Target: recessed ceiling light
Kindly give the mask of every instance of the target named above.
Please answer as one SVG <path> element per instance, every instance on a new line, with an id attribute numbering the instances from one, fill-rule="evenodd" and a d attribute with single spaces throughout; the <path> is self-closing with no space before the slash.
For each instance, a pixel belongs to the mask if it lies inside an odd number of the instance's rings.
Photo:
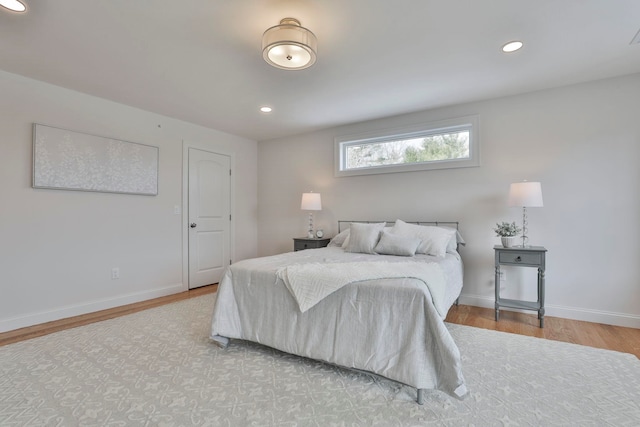
<path id="1" fill-rule="evenodd" d="M 260 108 L 260 111 L 264 113 L 268 113 L 272 112 L 272 108 L 267 106 L 264 106 Z"/>
<path id="2" fill-rule="evenodd" d="M 511 41 L 502 46 L 502 50 L 503 52 L 508 53 L 516 51 L 522 48 L 524 44 L 520 41 Z"/>
<path id="3" fill-rule="evenodd" d="M 0 0 L 0 6 L 2 6 L 12 11 L 17 12 L 22 12 L 26 11 L 26 6 L 21 1 L 17 0 Z"/>

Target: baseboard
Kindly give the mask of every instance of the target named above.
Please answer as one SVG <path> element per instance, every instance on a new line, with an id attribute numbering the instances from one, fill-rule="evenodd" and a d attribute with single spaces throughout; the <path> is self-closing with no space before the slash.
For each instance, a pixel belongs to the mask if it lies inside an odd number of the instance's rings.
<path id="1" fill-rule="evenodd" d="M 640 328 L 640 316 L 631 314 L 623 313 L 609 312 L 598 310 L 550 305 L 545 305 L 545 315 L 550 316 L 590 322 L 635 328 Z M 462 304 L 494 309 L 494 299 L 486 296 L 470 295 L 461 294 L 459 302 Z M 532 311 L 501 308 L 501 310 L 520 311 L 526 313 L 532 313 Z"/>
<path id="2" fill-rule="evenodd" d="M 96 300 L 80 304 L 62 307 L 56 309 L 0 320 L 0 333 L 57 320 L 121 306 L 151 299 L 165 296 L 188 290 L 187 286 L 180 283 L 162 288 L 127 294 L 112 298 L 108 298 Z"/>

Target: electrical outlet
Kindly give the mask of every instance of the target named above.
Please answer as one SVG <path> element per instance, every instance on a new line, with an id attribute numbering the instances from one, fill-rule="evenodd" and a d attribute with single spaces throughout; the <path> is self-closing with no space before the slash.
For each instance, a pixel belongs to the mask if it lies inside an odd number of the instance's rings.
<path id="1" fill-rule="evenodd" d="M 119 279 L 120 277 L 120 271 L 118 267 L 113 267 L 111 271 L 111 278 L 112 280 Z"/>
<path id="2" fill-rule="evenodd" d="M 174 214 L 179 215 L 181 212 L 180 206 L 178 205 L 174 205 Z"/>

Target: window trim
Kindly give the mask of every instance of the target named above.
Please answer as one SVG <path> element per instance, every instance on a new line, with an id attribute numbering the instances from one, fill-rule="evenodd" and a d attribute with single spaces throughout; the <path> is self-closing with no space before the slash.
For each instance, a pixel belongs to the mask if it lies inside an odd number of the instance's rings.
<path id="1" fill-rule="evenodd" d="M 479 117 L 475 115 L 438 121 L 355 134 L 339 136 L 334 139 L 334 177 L 340 177 L 392 173 L 471 167 L 480 167 Z M 353 145 L 408 139 L 442 133 L 452 132 L 469 129 L 469 158 L 463 159 L 442 160 L 418 163 L 410 163 L 375 166 L 351 169 L 345 169 L 346 147 Z"/>

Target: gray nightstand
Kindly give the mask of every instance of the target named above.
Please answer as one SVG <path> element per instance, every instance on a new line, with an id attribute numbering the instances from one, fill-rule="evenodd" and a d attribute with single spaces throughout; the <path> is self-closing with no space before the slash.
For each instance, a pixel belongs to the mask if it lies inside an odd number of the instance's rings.
<path id="1" fill-rule="evenodd" d="M 537 311 L 540 324 L 540 328 L 544 328 L 544 317 L 545 311 L 544 307 L 545 289 L 545 264 L 546 248 L 539 246 L 505 248 L 499 245 L 494 246 L 495 256 L 495 320 L 499 321 L 499 311 L 500 307 L 505 307 Z M 538 269 L 538 298 L 537 302 L 506 299 L 500 297 L 500 265 L 533 267 Z"/>
<path id="2" fill-rule="evenodd" d="M 294 251 L 297 251 L 307 249 L 322 248 L 327 246 L 331 238 L 294 238 Z"/>

